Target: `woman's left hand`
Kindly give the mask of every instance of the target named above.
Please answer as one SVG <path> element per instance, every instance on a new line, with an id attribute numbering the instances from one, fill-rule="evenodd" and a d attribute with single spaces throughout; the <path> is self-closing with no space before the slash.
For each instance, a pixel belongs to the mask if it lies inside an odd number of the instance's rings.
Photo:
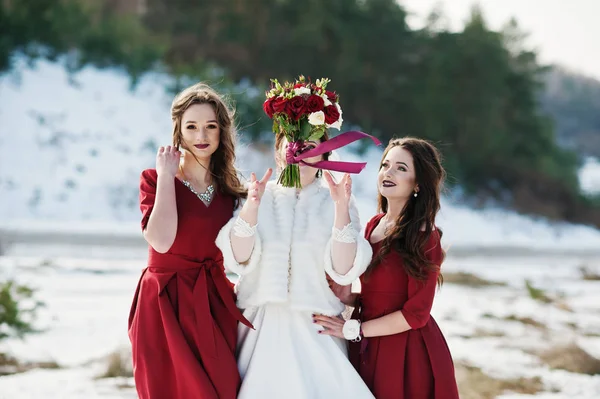
<path id="1" fill-rule="evenodd" d="M 349 174 L 345 174 L 341 182 L 337 183 L 333 180 L 333 177 L 330 172 L 326 171 L 324 173 L 325 179 L 329 187 L 331 197 L 336 204 L 337 205 L 342 205 L 346 206 L 349 204 L 352 192 L 352 180 Z"/>
<path id="2" fill-rule="evenodd" d="M 322 315 L 313 315 L 313 322 L 324 327 L 324 330 L 319 331 L 319 334 L 329 335 L 344 339 L 343 333 L 342 332 L 345 321 L 342 317 L 333 317 Z"/>

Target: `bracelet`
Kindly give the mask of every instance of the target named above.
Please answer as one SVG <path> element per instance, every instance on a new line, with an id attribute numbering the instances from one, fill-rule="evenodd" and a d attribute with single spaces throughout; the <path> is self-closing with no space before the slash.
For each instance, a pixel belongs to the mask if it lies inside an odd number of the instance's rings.
<path id="1" fill-rule="evenodd" d="M 363 330 L 362 332 L 362 327 L 360 327 L 360 329 L 359 336 L 351 341 L 357 343 L 360 342 L 361 342 L 364 337 Z"/>
<path id="2" fill-rule="evenodd" d="M 341 229 L 337 229 L 334 225 L 332 232 L 332 236 L 333 240 L 338 242 L 345 243 L 356 243 L 357 239 L 357 231 L 353 228 L 352 223 L 349 223 Z"/>
<path id="3" fill-rule="evenodd" d="M 354 342 L 359 342 L 362 340 L 363 336 L 360 320 L 354 319 L 348 319 L 344 324 L 342 329 L 342 333 L 345 339 Z"/>
<path id="4" fill-rule="evenodd" d="M 256 234 L 258 224 L 252 226 L 247 222 L 238 216 L 233 226 L 233 232 L 235 236 L 243 238 L 251 237 Z"/>

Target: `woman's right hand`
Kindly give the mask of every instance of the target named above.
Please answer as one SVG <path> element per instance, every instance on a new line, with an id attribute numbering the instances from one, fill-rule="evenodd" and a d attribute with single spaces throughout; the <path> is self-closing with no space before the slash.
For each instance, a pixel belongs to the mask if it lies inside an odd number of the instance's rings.
<path id="1" fill-rule="evenodd" d="M 175 177 L 179 168 L 181 153 L 177 148 L 169 145 L 165 147 L 161 146 L 158 150 L 156 158 L 156 167 L 157 175 L 162 176 Z"/>
<path id="2" fill-rule="evenodd" d="M 265 173 L 261 180 L 257 180 L 254 171 L 251 176 L 250 184 L 248 190 L 248 199 L 244 206 L 250 209 L 255 210 L 259 207 L 261 200 L 266 188 L 266 185 L 270 178 L 272 174 L 272 170 L 270 167 Z"/>
<path id="3" fill-rule="evenodd" d="M 357 294 L 352 293 L 352 285 L 343 286 L 333 281 L 329 275 L 326 275 L 329 287 L 337 298 L 346 305 L 351 306 L 355 306 L 355 302 Z"/>
<path id="4" fill-rule="evenodd" d="M 257 226 L 258 213 L 258 209 L 268 181 L 272 173 L 272 169 L 269 168 L 261 180 L 257 182 L 255 173 L 252 173 L 250 183 L 248 190 L 248 197 L 239 214 L 238 217 L 252 227 Z M 255 240 L 254 234 L 242 237 L 236 235 L 233 228 L 230 234 L 231 246 L 235 261 L 241 264 L 248 262 L 253 251 Z"/>

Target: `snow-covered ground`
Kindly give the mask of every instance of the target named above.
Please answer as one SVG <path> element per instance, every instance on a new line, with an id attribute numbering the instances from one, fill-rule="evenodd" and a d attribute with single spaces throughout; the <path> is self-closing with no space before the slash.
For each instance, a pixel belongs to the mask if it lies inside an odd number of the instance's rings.
<path id="1" fill-rule="evenodd" d="M 100 71 L 90 68 L 70 77 L 59 63 L 39 62 L 32 70 L 24 65 L 15 73 L 0 77 L 0 247 L 5 233 L 24 239 L 7 248 L 0 258 L 0 279 L 10 276 L 39 289 L 38 295 L 47 305 L 40 310 L 38 326 L 44 330 L 23 340 L 2 341 L 0 348 L 23 361 L 55 361 L 63 368 L 55 370 L 34 370 L 20 374 L 0 377 L 0 399 L 51 398 L 135 398 L 130 379 L 95 379 L 106 367 L 105 356 L 128 345 L 126 326 L 130 302 L 146 253 L 141 241 L 137 203 L 139 172 L 152 166 L 157 145 L 170 142 L 170 97 L 163 88 L 171 81 L 161 74 L 145 77 L 135 91 L 130 91 L 128 78 L 115 70 Z M 549 369 L 531 352 L 574 341 L 591 354 L 600 358 L 600 282 L 581 280 L 578 269 L 585 262 L 600 274 L 600 231 L 589 227 L 557 224 L 496 209 L 474 210 L 444 197 L 438 225 L 443 228 L 448 257 L 443 269 L 448 273 L 462 270 L 509 285 L 476 289 L 447 282 L 437 297 L 433 313 L 445 333 L 455 360 L 479 367 L 487 374 L 500 378 L 539 376 L 545 388 L 542 398 L 600 398 L 600 377 Z M 369 167 L 354 179 L 354 189 L 363 223 L 376 212 L 375 176 L 381 149 L 371 148 L 364 157 Z M 238 148 L 239 165 L 244 175 L 273 166 L 271 156 L 247 144 Z M 600 192 L 600 163 L 589 159 L 581 171 L 581 186 L 588 192 Z M 544 304 L 530 298 L 524 285 L 525 278 L 568 305 Z M 503 318 L 507 316 L 529 317 L 547 326 L 546 330 Z M 52 241 L 59 235 L 80 240 L 80 244 Z M 358 160 L 355 154 L 344 150 L 339 155 L 348 160 Z M 518 249 L 532 249 L 537 253 L 517 257 Z M 507 393 L 503 398 L 522 397 Z"/>
<path id="2" fill-rule="evenodd" d="M 600 397 L 600 375 L 593 376 L 551 369 L 531 353 L 574 341 L 593 356 L 600 357 L 600 282 L 582 280 L 577 269 L 586 262 L 600 273 L 600 262 L 570 257 L 484 257 L 480 256 L 458 257 L 450 256 L 443 267 L 447 275 L 457 271 L 469 272 L 487 279 L 508 284 L 483 288 L 474 288 L 449 282 L 444 285 L 436 298 L 433 313 L 445 334 L 456 363 L 467 363 L 496 378 L 538 377 L 542 380 L 545 398 L 581 398 L 591 399 Z M 130 302 L 141 270 L 144 266 L 144 260 L 102 260 L 5 256 L 0 258 L 1 277 L 11 276 L 38 289 L 37 295 L 47 306 L 40 311 L 38 324 L 44 332 L 27 337 L 24 341 L 12 339 L 0 344 L 0 351 L 7 351 L 23 361 L 55 361 L 63 368 L 56 370 L 34 370 L 21 374 L 0 377 L 0 399 L 46 398 L 50 399 L 109 398 L 134 398 L 131 378 L 95 379 L 107 368 L 105 356 L 128 347 L 126 327 Z M 530 298 L 523 283 L 527 278 L 535 287 L 544 289 L 549 296 L 560 298 L 561 305 L 545 304 Z M 544 328 L 535 327 L 516 320 L 505 320 L 511 317 L 530 318 L 542 324 Z"/>
<path id="3" fill-rule="evenodd" d="M 128 312 L 134 289 L 144 264 L 143 260 L 133 261 L 122 260 L 116 261 L 81 259 L 2 257 L 0 261 L 1 277 L 11 277 L 38 289 L 37 298 L 44 302 L 44 307 L 39 311 L 37 326 L 44 332 L 30 336 L 25 340 L 11 340 L 0 345 L 0 352 L 7 351 L 22 361 L 54 361 L 64 368 L 57 370 L 34 370 L 16 375 L 0 377 L 0 399 L 59 398 L 63 399 L 90 398 L 136 398 L 133 388 L 117 389 L 118 385 L 132 385 L 128 379 L 96 380 L 107 368 L 106 357 L 116 350 L 129 346 L 126 332 Z"/>

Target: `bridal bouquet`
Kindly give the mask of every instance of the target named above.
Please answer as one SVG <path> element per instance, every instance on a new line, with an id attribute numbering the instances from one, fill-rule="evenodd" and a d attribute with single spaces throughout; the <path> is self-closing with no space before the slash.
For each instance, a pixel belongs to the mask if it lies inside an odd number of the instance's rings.
<path id="1" fill-rule="evenodd" d="M 319 141 L 329 128 L 341 129 L 342 121 L 342 110 L 339 104 L 339 95 L 326 89 L 331 80 L 327 78 L 318 79 L 313 83 L 301 76 L 293 82 L 287 82 L 280 84 L 277 79 L 271 79 L 272 87 L 266 94 L 266 99 L 263 105 L 264 112 L 273 120 L 273 133 L 278 134 L 285 134 L 288 144 L 286 152 L 286 166 L 279 177 L 278 182 L 287 187 L 301 187 L 300 178 L 299 163 L 322 169 L 351 173 L 359 173 L 367 163 L 356 163 L 329 161 L 321 161 L 314 163 L 305 162 L 304 159 L 320 155 L 341 147 L 362 138 L 370 138 L 380 145 L 379 141 L 375 138 L 364 133 L 356 131 L 347 132 L 322 143 L 314 149 L 304 151 L 306 141 Z"/>

